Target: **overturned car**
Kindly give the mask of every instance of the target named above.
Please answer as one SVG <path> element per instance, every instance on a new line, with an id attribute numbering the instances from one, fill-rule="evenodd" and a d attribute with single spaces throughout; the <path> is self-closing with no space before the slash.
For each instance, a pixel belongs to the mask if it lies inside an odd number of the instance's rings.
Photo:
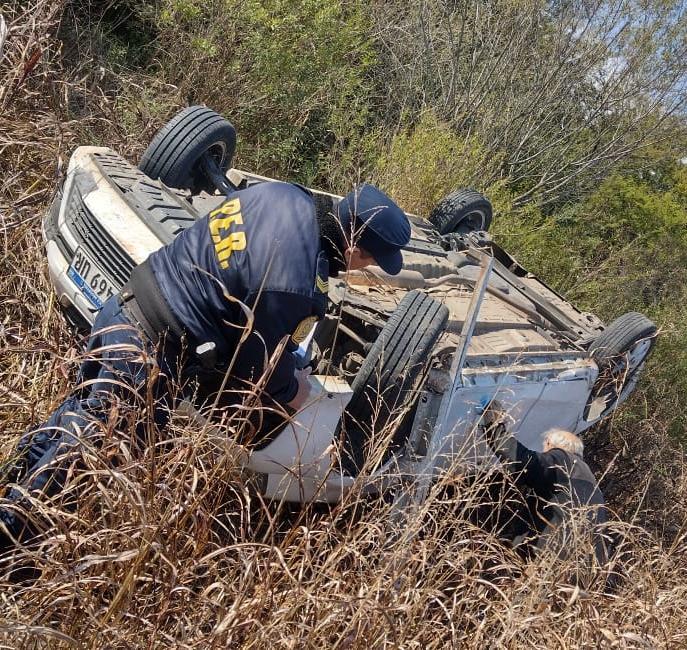
<path id="1" fill-rule="evenodd" d="M 555 426 L 579 433 L 614 411 L 632 392 L 657 336 L 654 323 L 634 311 L 605 326 L 595 315 L 581 312 L 525 269 L 488 236 L 493 211 L 487 198 L 475 190 L 461 189 L 442 199 L 426 219 L 410 215 L 413 236 L 403 253 L 404 269 L 395 277 L 376 270 L 348 273 L 345 278 L 329 278 L 329 311 L 311 336 L 303 361 L 313 366 L 311 402 L 279 429 L 242 451 L 242 462 L 266 497 L 297 501 L 319 500 L 337 502 L 361 476 L 368 491 L 407 480 L 426 485 L 439 473 L 454 465 L 493 461 L 477 425 L 483 406 L 496 398 L 511 413 L 514 434 L 530 449 L 541 449 L 542 433 Z M 181 112 L 157 133 L 137 167 L 106 147 L 80 147 L 72 154 L 63 188 L 43 222 L 50 276 L 69 320 L 87 327 L 105 300 L 123 287 L 133 268 L 207 212 L 221 205 L 227 193 L 270 179 L 230 167 L 237 137 L 229 121 L 204 106 L 193 106 Z M 203 423 L 203 416 L 186 403 L 186 414 Z M 313 190 L 318 200 L 334 202 L 338 197 Z"/>

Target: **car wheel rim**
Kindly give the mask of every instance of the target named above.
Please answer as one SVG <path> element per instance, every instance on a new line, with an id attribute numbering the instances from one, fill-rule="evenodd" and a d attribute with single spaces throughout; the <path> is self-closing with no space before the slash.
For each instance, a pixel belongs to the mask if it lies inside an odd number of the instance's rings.
<path id="1" fill-rule="evenodd" d="M 221 168 L 225 160 L 227 149 L 226 144 L 220 141 L 215 143 L 208 148 L 207 152 L 215 161 Z"/>
<path id="2" fill-rule="evenodd" d="M 606 377 L 599 380 L 598 388 L 594 391 L 585 418 L 594 420 L 606 415 L 629 395 L 635 387 L 639 374 L 653 345 L 654 339 L 649 336 L 636 342 L 628 351 L 621 355 L 606 372 Z"/>
<path id="3" fill-rule="evenodd" d="M 650 351 L 653 343 L 653 338 L 644 338 L 635 344 L 628 353 L 628 359 L 627 363 L 628 369 L 628 373 L 634 373 L 639 368 L 646 358 Z"/>
<path id="4" fill-rule="evenodd" d="M 221 170 L 225 161 L 227 150 L 226 143 L 219 141 L 209 146 L 197 159 L 193 166 L 192 179 L 193 177 L 193 191 L 201 191 L 203 190 L 212 192 L 215 188 L 211 178 L 208 177 L 199 164 L 199 162 L 204 155 L 210 156 L 216 163 Z"/>
<path id="5" fill-rule="evenodd" d="M 454 231 L 459 233 L 464 234 L 478 230 L 484 230 L 485 221 L 485 217 L 484 213 L 478 210 L 475 210 L 464 216 L 456 225 Z"/>

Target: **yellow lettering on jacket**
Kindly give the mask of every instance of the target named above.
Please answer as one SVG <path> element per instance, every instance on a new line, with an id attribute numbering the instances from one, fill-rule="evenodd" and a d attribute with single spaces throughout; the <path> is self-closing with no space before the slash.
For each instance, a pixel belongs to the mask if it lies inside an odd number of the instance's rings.
<path id="1" fill-rule="evenodd" d="M 229 268 L 229 259 L 234 251 L 244 250 L 247 244 L 244 231 L 235 230 L 235 226 L 243 225 L 243 219 L 240 209 L 240 200 L 236 198 L 225 203 L 217 209 L 210 213 L 209 228 L 219 263 L 221 268 L 225 269 Z"/>

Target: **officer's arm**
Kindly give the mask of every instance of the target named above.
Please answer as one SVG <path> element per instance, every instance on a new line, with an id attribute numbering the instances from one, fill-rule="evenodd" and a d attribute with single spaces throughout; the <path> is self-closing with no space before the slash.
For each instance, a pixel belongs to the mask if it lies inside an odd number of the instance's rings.
<path id="1" fill-rule="evenodd" d="M 285 405 L 292 401 L 298 393 L 299 384 L 295 374 L 296 362 L 293 353 L 298 346 L 292 337 L 300 324 L 311 315 L 312 304 L 310 299 L 302 295 L 276 291 L 265 291 L 258 297 L 253 309 L 254 324 L 253 333 L 240 349 L 237 367 L 241 369 L 252 366 L 256 372 L 262 374 L 265 358 L 272 358 L 278 347 L 285 341 L 284 351 L 278 359 L 273 359 L 274 365 L 268 371 L 270 375 L 264 390 L 276 401 Z"/>

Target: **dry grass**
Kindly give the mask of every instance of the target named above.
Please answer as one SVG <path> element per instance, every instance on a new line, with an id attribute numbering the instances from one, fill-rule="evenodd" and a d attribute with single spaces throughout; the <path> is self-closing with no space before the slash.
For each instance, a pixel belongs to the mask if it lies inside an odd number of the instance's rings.
<path id="1" fill-rule="evenodd" d="M 685 647 L 684 613 L 687 609 L 687 487 L 684 458 L 670 446 L 659 422 L 647 420 L 631 431 L 610 423 L 587 444 L 612 506 L 626 523 L 616 524 L 622 539 L 624 581 L 610 594 L 603 588 L 608 568 L 585 569 L 573 560 L 555 563 L 546 554 L 527 564 L 490 532 L 475 525 L 475 506 L 484 499 L 484 481 L 471 482 L 457 473 L 447 485 L 437 486 L 424 506 L 395 529 L 386 504 L 363 499 L 355 493 L 335 508 L 295 508 L 261 503 L 245 486 L 221 436 L 177 423 L 157 449 L 140 450 L 127 433 L 110 429 L 99 447 L 84 453 L 85 468 L 73 474 L 63 498 L 35 505 L 55 531 L 40 547 L 26 550 L 24 560 L 42 569 L 37 581 L 16 586 L 8 582 L 6 561 L 0 579 L 0 640 L 8 647 L 206 648 L 211 647 L 357 648 L 536 647 Z M 58 314 L 48 280 L 40 238 L 40 220 L 53 193 L 61 165 L 84 127 L 62 117 L 74 79 L 61 70 L 54 30 L 61 4 L 35 0 L 28 16 L 6 9 L 10 32 L 0 70 L 0 201 L 1 230 L 0 409 L 2 457 L 6 456 L 25 427 L 40 421 L 65 394 L 73 380 L 81 348 Z M 94 123 L 107 122 L 108 100 L 88 90 L 90 113 L 82 119 Z M 586 574 L 582 589 L 571 578 L 583 569 Z"/>

